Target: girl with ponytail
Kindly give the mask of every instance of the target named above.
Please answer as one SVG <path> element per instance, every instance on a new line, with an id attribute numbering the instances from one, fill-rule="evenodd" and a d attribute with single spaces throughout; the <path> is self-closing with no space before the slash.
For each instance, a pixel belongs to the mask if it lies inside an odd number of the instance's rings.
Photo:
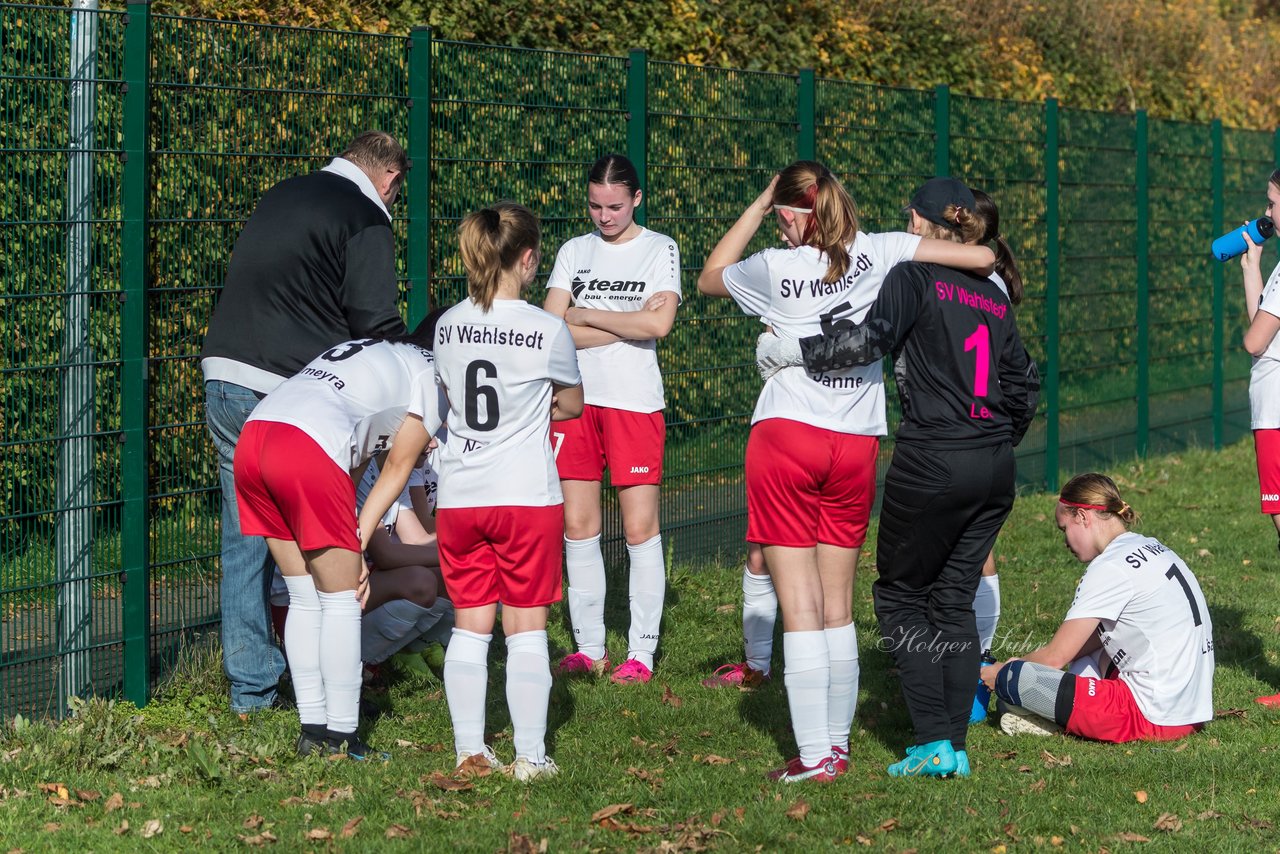
<path id="1" fill-rule="evenodd" d="M 559 770 L 544 748 L 551 678 L 546 628 L 549 606 L 561 599 L 561 537 L 564 523 L 563 500 L 550 439 L 551 422 L 576 417 L 582 410 L 581 380 L 571 335 L 563 320 L 525 302 L 523 295 L 536 276 L 540 260 L 538 220 L 527 208 L 511 202 L 501 202 L 467 216 L 458 227 L 460 250 L 467 274 L 469 298 L 445 312 L 437 323 L 435 350 L 437 380 L 448 398 L 448 438 L 440 450 L 436 521 L 442 574 L 457 612 L 444 666 L 445 691 L 454 730 L 456 761 L 505 769 L 519 781 L 553 777 Z M 507 768 L 484 742 L 489 648 L 498 602 L 503 604 L 507 697 L 513 728 L 514 762 Z"/>
<path id="2" fill-rule="evenodd" d="M 776 598 L 783 615 L 785 682 L 799 754 L 771 776 L 785 782 L 832 779 L 848 767 L 848 742 L 858 688 L 858 650 L 852 618 L 852 595 L 856 565 L 874 500 L 878 438 L 886 433 L 885 396 L 879 362 L 862 367 L 812 372 L 798 365 L 781 368 L 768 377 L 754 413 L 746 455 L 749 542 L 762 545 L 771 582 L 747 568 L 744 573 L 745 610 L 760 611 L 753 599 Z M 745 313 L 762 318 L 775 335 L 790 341 L 863 319 L 887 273 L 896 263 L 920 258 L 985 271 L 995 260 L 990 249 L 899 233 L 869 234 L 860 231 L 855 203 L 836 177 L 821 163 L 800 160 L 781 171 L 711 251 L 697 284 L 705 295 L 733 298 Z M 740 261 L 750 240 L 773 214 L 790 248 L 767 249 Z M 758 644 L 752 633 L 772 632 L 772 623 L 752 618 L 746 640 L 749 651 Z"/>
<path id="3" fill-rule="evenodd" d="M 1061 490 L 1054 519 L 1072 556 L 1088 565 L 1064 621 L 1050 642 L 1023 657 L 983 667 L 982 678 L 1006 706 L 999 722 L 1005 734 L 1047 735 L 1059 732 L 1106 742 L 1179 739 L 1199 730 L 1213 717 L 1212 686 L 1215 663 L 1212 625 L 1207 604 L 1195 576 L 1183 560 L 1158 540 L 1129 531 L 1138 517 L 1109 477 L 1093 472 L 1074 477 Z"/>

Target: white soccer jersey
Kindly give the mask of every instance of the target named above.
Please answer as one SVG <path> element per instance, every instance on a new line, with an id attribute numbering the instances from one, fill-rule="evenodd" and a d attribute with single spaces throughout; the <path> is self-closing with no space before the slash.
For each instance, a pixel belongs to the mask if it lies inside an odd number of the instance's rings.
<path id="1" fill-rule="evenodd" d="M 678 248 L 672 238 L 644 229 L 638 236 L 620 245 L 606 243 L 596 231 L 567 241 L 559 250 L 547 287 L 569 291 L 575 307 L 624 312 L 641 310 L 646 300 L 658 292 L 673 292 L 680 299 L 680 261 Z M 578 352 L 586 404 L 644 413 L 662 410 L 665 405 L 662 381 L 656 354 L 656 341 L 652 340 L 626 340 Z"/>
<path id="2" fill-rule="evenodd" d="M 1156 540 L 1129 531 L 1116 538 L 1088 565 L 1066 619 L 1100 619 L 1098 632 L 1104 648 L 1147 719 L 1156 725 L 1177 726 L 1206 722 L 1213 718 L 1212 686 L 1215 663 L 1212 627 L 1208 606 L 1195 576 L 1175 553 Z"/>
<path id="3" fill-rule="evenodd" d="M 408 413 L 419 417 L 430 434 L 439 429 L 446 405 L 435 381 L 432 353 L 415 345 L 366 339 L 342 343 L 320 355 L 295 375 L 282 383 L 256 406 L 248 421 L 269 421 L 290 424 L 308 434 L 343 470 L 354 470 L 373 455 L 387 449 Z"/>
<path id="4" fill-rule="evenodd" d="M 521 300 L 496 300 L 488 313 L 468 299 L 447 311 L 438 321 L 435 349 L 437 377 L 449 400 L 449 434 L 439 453 L 439 509 L 503 506 L 549 506 L 563 503 L 562 494 L 549 436 L 552 383 L 570 387 L 581 382 L 572 336 L 563 320 Z"/>
<path id="5" fill-rule="evenodd" d="M 1276 335 L 1262 356 L 1253 359 L 1249 387 L 1252 429 L 1280 429 L 1280 335 Z M 1267 281 L 1262 292 L 1259 309 L 1280 318 L 1280 264 L 1278 264 Z"/>
<path id="6" fill-rule="evenodd" d="M 825 254 L 812 245 L 789 249 L 767 249 L 723 270 L 722 278 L 731 295 L 746 314 L 759 316 L 780 337 L 795 339 L 819 333 L 832 324 L 845 320 L 860 322 L 865 317 L 891 267 L 912 258 L 922 238 L 904 233 L 867 234 L 859 232 L 849 247 L 851 263 L 844 277 L 833 283 L 822 282 L 829 264 Z M 767 418 L 786 418 L 842 433 L 865 435 L 886 435 L 885 393 L 880 361 L 870 365 L 812 374 L 800 364 L 777 371 L 764 385 L 752 418 L 752 424 Z"/>

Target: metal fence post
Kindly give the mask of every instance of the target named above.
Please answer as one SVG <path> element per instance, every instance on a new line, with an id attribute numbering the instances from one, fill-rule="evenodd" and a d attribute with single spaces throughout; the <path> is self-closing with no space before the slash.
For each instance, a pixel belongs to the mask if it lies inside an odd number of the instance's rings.
<path id="1" fill-rule="evenodd" d="M 120 532 L 122 555 L 124 663 L 124 697 L 140 706 L 149 700 L 150 600 L 148 506 L 148 423 L 147 262 L 148 130 L 151 11 L 148 0 L 129 0 L 125 37 L 123 127 L 122 250 L 122 433 L 122 519 Z"/>
<path id="2" fill-rule="evenodd" d="M 797 143 L 797 160 L 816 160 L 816 82 L 814 68 L 801 68 L 797 81 L 798 85 L 796 119 Z"/>
<path id="3" fill-rule="evenodd" d="M 67 711 L 67 699 L 84 695 L 91 685 L 90 654 L 93 618 L 91 548 L 93 540 L 93 500 L 94 366 L 89 330 L 92 286 L 93 186 L 98 46 L 98 0 L 74 0 L 70 20 L 66 205 L 67 235 L 64 317 L 58 399 L 58 448 L 55 469 L 56 516 L 55 547 L 57 573 L 58 713 Z"/>
<path id="4" fill-rule="evenodd" d="M 637 170 L 641 188 L 647 190 L 647 144 L 648 140 L 647 121 L 647 55 L 643 49 L 632 49 L 629 54 L 626 98 L 627 102 L 627 136 L 628 156 Z M 635 212 L 635 221 L 641 225 L 646 225 L 648 204 L 642 204 Z"/>
<path id="5" fill-rule="evenodd" d="M 935 176 L 945 176 L 950 174 L 950 98 L 948 85 L 940 84 L 935 87 L 935 159 L 934 172 Z"/>
<path id="6" fill-rule="evenodd" d="M 1046 287 L 1044 300 L 1045 362 L 1042 386 L 1045 402 L 1045 467 L 1046 489 L 1052 493 L 1058 489 L 1059 471 L 1059 277 L 1060 254 L 1059 233 L 1059 117 L 1057 100 L 1051 98 L 1045 100 L 1045 137 L 1044 174 L 1046 191 L 1045 204 L 1045 232 L 1046 241 L 1045 274 Z"/>
<path id="7" fill-rule="evenodd" d="M 1135 448 L 1137 456 L 1146 456 L 1149 439 L 1150 390 L 1149 275 L 1149 134 L 1146 110 L 1138 110 L 1135 117 L 1136 203 L 1135 215 L 1137 278 L 1136 286 L 1137 370 L 1136 402 L 1137 406 Z"/>
<path id="8" fill-rule="evenodd" d="M 413 329 L 425 316 L 430 309 L 430 165 L 431 29 L 425 25 L 412 28 L 408 44 L 409 128 L 408 151 L 410 169 L 406 179 L 408 194 L 408 227 L 407 256 L 409 329 Z"/>
<path id="9" fill-rule="evenodd" d="M 1224 377 L 1225 339 L 1224 264 L 1213 264 L 1213 289 L 1212 392 L 1212 428 L 1214 449 L 1220 449 L 1223 443 L 1224 427 Z M 1220 119 L 1214 119 L 1211 125 L 1212 169 L 1212 234 L 1217 235 L 1223 233 L 1225 213 L 1225 192 L 1223 127 Z"/>

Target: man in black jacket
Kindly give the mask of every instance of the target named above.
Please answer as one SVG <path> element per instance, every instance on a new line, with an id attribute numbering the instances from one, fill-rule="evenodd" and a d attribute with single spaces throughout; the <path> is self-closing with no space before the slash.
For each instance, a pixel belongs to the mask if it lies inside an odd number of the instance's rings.
<path id="1" fill-rule="evenodd" d="M 278 183 L 262 197 L 235 244 L 224 287 L 209 326 L 201 356 L 206 396 L 206 420 L 218 452 L 222 498 L 222 569 L 221 600 L 224 667 L 231 683 L 231 708 L 242 715 L 272 705 L 285 662 L 272 639 L 268 608 L 270 564 L 264 539 L 241 536 L 233 479 L 233 456 L 240 433 L 256 402 L 322 352 L 346 340 L 402 334 L 406 329 L 396 307 L 397 289 L 389 207 L 397 197 L 409 163 L 401 145 L 388 134 L 372 130 L 358 135 L 343 153 L 322 170 Z"/>

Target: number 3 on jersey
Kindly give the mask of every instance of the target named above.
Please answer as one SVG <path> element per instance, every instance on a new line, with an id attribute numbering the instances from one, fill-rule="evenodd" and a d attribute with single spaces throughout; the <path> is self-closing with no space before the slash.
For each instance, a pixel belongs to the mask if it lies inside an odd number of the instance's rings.
<path id="1" fill-rule="evenodd" d="M 465 381 L 464 418 L 470 429 L 482 432 L 494 431 L 499 422 L 499 402 L 496 384 L 486 384 L 484 380 L 497 381 L 497 367 L 488 360 L 479 359 L 471 362 L 466 368 Z M 481 402 L 485 413 L 481 416 Z"/>

